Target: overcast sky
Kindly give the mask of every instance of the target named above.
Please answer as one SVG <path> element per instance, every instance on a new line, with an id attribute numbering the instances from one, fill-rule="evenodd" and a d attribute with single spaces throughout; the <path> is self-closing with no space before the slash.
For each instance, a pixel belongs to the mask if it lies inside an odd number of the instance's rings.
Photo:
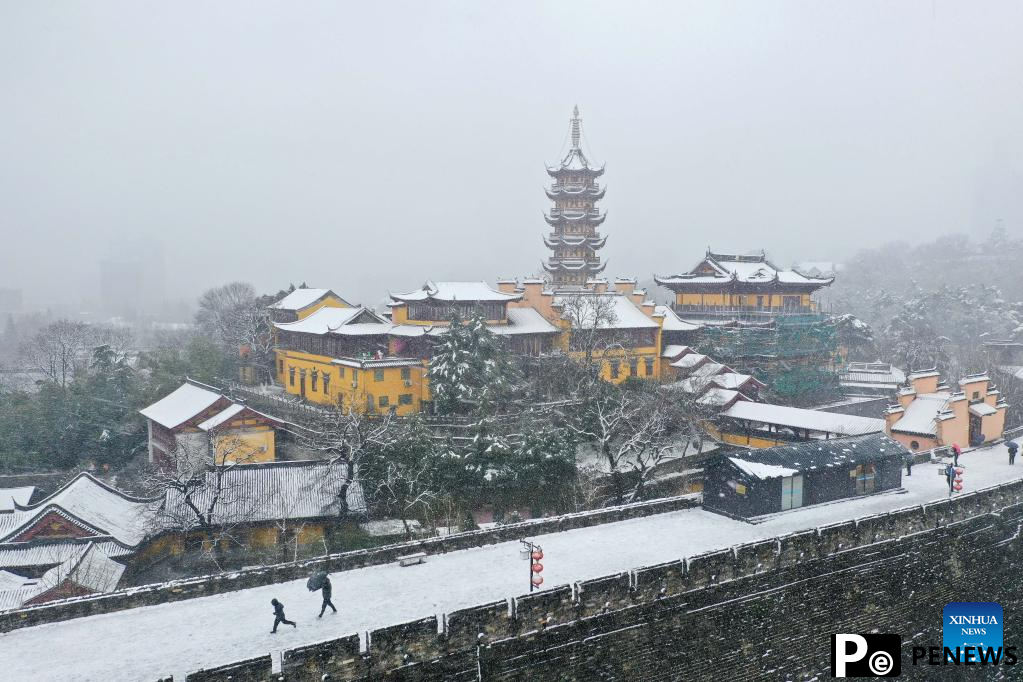
<path id="1" fill-rule="evenodd" d="M 688 269 L 709 246 L 719 250 L 766 249 L 779 261 L 830 259 L 898 237 L 914 241 L 956 231 L 985 235 L 999 218 L 1010 231 L 1023 228 L 1023 2 L 821 2 L 460 2 L 59 2 L 0 0 L 0 287 L 23 287 L 29 302 L 47 301 L 65 292 L 85 300 L 98 295 L 99 262 L 117 251 L 148 252 L 162 243 L 170 298 L 190 298 L 208 286 L 239 278 L 270 290 L 304 280 L 366 304 L 432 279 L 485 279 L 535 273 L 543 256 L 545 163 L 564 151 L 571 108 L 580 105 L 588 150 L 607 166 L 607 274 L 648 276 Z"/>

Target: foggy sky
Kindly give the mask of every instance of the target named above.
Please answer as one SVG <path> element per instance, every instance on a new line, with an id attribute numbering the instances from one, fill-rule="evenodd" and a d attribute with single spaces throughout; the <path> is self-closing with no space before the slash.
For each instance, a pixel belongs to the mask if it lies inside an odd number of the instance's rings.
<path id="1" fill-rule="evenodd" d="M 110 254 L 162 244 L 169 298 L 190 298 L 208 286 L 243 278 L 268 291 L 303 280 L 368 304 L 431 279 L 485 279 L 537 273 L 544 250 L 545 166 L 564 151 L 571 106 L 580 105 L 588 151 L 607 166 L 607 274 L 646 277 L 690 268 L 706 249 L 767 250 L 778 261 L 839 259 L 853 250 L 897 238 L 920 240 L 956 231 L 985 235 L 999 218 L 1008 230 L 1023 230 L 1023 3 L 1015 2 L 597 2 L 57 2 L 0 0 L 0 287 L 23 287 L 28 303 L 43 303 L 64 295 L 86 302 L 99 295 L 99 262 Z"/>

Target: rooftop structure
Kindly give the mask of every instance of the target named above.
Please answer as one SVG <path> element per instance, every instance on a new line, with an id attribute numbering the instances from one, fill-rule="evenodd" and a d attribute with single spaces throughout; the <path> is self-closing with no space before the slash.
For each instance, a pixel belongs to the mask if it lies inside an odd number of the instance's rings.
<path id="1" fill-rule="evenodd" d="M 59 599 L 111 592 L 117 588 L 126 566 L 109 558 L 97 543 L 90 542 L 75 547 L 69 556 L 60 563 L 47 571 L 38 579 L 29 579 L 4 571 L 0 572 L 0 611 L 38 604 Z"/>
<path id="2" fill-rule="evenodd" d="M 839 383 L 845 393 L 852 395 L 894 395 L 906 380 L 906 374 L 900 369 L 888 363 L 876 362 L 849 362 L 839 375 Z"/>
<path id="3" fill-rule="evenodd" d="M 944 383 L 936 369 L 911 372 L 907 379 L 908 385 L 899 390 L 896 397 L 897 403 L 890 406 L 885 415 L 886 427 L 892 437 L 913 451 L 957 444 L 962 447 L 979 445 L 1002 437 L 1008 405 L 986 373 L 968 375 L 960 379 L 957 391 Z"/>
<path id="4" fill-rule="evenodd" d="M 602 272 L 606 266 L 597 253 L 605 244 L 607 238 L 600 235 L 597 228 L 604 222 L 606 215 L 597 209 L 596 202 L 604 197 L 604 190 L 595 180 L 605 172 L 603 166 L 597 167 L 587 158 L 581 147 L 581 119 L 576 106 L 571 121 L 571 146 L 565 157 L 556 165 L 547 167 L 547 172 L 555 180 L 545 193 L 555 204 L 544 218 L 553 231 L 544 238 L 545 245 L 554 253 L 542 265 L 555 289 L 584 287 L 589 279 Z"/>
<path id="5" fill-rule="evenodd" d="M 349 303 L 329 289 L 303 287 L 294 290 L 269 306 L 271 318 L 274 322 L 290 322 L 300 319 L 325 306 L 340 307 L 352 307 Z"/>

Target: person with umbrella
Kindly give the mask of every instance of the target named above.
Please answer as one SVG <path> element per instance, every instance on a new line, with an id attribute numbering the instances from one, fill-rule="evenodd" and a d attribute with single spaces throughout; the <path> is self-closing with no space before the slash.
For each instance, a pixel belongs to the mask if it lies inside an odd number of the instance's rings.
<path id="1" fill-rule="evenodd" d="M 331 600 L 332 590 L 332 585 L 326 572 L 321 571 L 311 575 L 307 582 L 307 588 L 311 591 L 321 591 L 322 599 L 321 611 L 318 617 L 322 617 L 328 605 L 335 614 L 337 610 Z"/>

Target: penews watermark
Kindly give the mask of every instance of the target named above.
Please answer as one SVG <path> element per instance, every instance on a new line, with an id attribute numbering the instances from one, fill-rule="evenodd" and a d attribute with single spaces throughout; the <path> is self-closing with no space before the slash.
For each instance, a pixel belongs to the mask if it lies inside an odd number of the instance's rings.
<path id="1" fill-rule="evenodd" d="M 897 677 L 901 671 L 901 636 L 897 634 L 852 634 L 846 633 L 831 635 L 831 675 L 836 678 L 853 677 Z"/>

